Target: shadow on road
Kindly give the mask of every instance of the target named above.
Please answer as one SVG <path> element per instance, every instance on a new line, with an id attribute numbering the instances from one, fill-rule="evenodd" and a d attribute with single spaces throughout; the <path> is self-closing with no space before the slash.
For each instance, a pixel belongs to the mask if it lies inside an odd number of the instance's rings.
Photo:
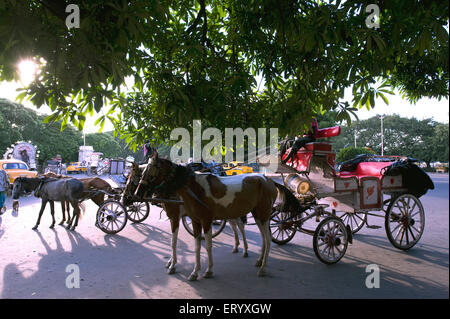
<path id="1" fill-rule="evenodd" d="M 94 244 L 79 233 L 69 231 L 64 228 L 53 229 L 54 240 L 48 241 L 39 230 L 29 234 L 32 236 L 37 236 L 45 249 L 45 253 L 41 253 L 36 269 L 23 269 L 23 265 L 28 263 L 10 263 L 5 266 L 3 274 L 3 289 L 0 294 L 1 298 L 148 298 L 152 296 L 146 294 L 155 283 L 162 285 L 166 284 L 167 277 L 162 259 L 152 250 L 123 236 L 115 235 L 104 235 L 104 245 Z M 66 271 L 66 266 L 73 264 L 78 265 L 80 272 L 80 288 L 74 288 L 70 289 L 66 287 L 66 280 L 70 273 Z M 64 247 L 60 238 L 67 236 L 70 242 L 70 247 Z M 160 280 L 155 281 L 152 277 L 158 274 Z M 155 231 L 152 235 L 159 236 Z M 47 229 L 45 234 L 48 238 Z"/>

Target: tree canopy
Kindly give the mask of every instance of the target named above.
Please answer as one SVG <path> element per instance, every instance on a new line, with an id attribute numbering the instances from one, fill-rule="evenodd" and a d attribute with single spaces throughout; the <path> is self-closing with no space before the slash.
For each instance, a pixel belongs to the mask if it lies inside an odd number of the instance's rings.
<path id="1" fill-rule="evenodd" d="M 108 117 L 128 143 L 141 145 L 148 137 L 160 142 L 168 138 L 171 129 L 177 127 L 192 127 L 192 119 L 201 119 L 204 126 L 224 127 L 278 127 L 281 134 L 297 132 L 316 115 L 334 109 L 340 119 L 349 120 L 354 107 L 375 107 L 375 98 L 380 97 L 387 102 L 389 93 L 396 88 L 413 103 L 422 97 L 448 98 L 449 67 L 448 33 L 446 29 L 449 13 L 447 1 L 418 0 L 379 1 L 379 28 L 366 27 L 367 16 L 366 7 L 374 1 L 250 0 L 157 0 L 35 0 L 27 1 L 5 0 L 0 3 L 0 81 L 17 79 L 16 65 L 21 58 L 33 58 L 40 66 L 40 73 L 18 98 L 28 98 L 38 107 L 46 103 L 54 113 L 48 120 L 61 120 L 63 129 L 70 122 L 81 129 L 88 114 L 102 112 L 97 124 L 101 126 Z M 80 28 L 67 28 L 65 21 L 69 14 L 64 10 L 70 2 L 80 7 Z M 346 88 L 352 89 L 354 100 L 352 105 L 341 102 Z M 125 91 L 123 84 L 128 77 L 133 81 L 132 93 Z"/>
<path id="2" fill-rule="evenodd" d="M 419 120 L 414 118 L 405 118 L 398 115 L 384 116 L 383 123 L 384 155 L 389 155 L 410 156 L 426 162 L 437 161 L 448 162 L 449 158 L 449 123 L 440 123 L 430 119 Z M 352 123 L 350 127 L 342 127 L 342 131 L 340 136 L 333 139 L 334 143 L 333 145 L 335 150 L 339 150 L 348 146 L 354 146 L 356 132 L 356 147 L 368 147 L 373 150 L 378 154 L 381 154 L 381 119 L 377 117 L 373 117 L 366 120 L 356 121 Z"/>
<path id="3" fill-rule="evenodd" d="M 37 112 L 20 104 L 12 102 L 8 100 L 0 98 L 0 158 L 9 146 L 19 141 L 30 141 L 37 146 L 40 152 L 39 157 L 39 162 L 42 163 L 60 154 L 64 162 L 77 161 L 78 157 L 79 146 L 84 144 L 82 135 L 74 126 L 69 123 L 66 128 L 61 132 L 62 121 L 58 121 L 54 123 L 43 123 L 45 115 L 36 114 Z M 112 132 L 98 133 L 86 134 L 86 145 L 93 146 L 94 150 L 103 153 L 104 157 L 113 158 L 121 157 L 125 158 L 130 155 L 135 157 L 140 162 L 143 158 L 143 154 L 142 150 L 136 153 L 133 153 L 123 139 L 118 136 L 114 137 Z"/>

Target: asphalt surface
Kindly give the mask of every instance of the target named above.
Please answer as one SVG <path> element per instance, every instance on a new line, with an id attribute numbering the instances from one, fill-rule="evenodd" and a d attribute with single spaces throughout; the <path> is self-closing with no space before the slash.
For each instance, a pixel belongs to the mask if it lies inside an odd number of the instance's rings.
<path id="1" fill-rule="evenodd" d="M 58 225 L 50 230 L 51 218 L 47 207 L 38 230 L 31 229 L 35 224 L 40 206 L 40 200 L 33 197 L 21 198 L 19 214 L 11 212 L 11 197 L 7 199 L 7 212 L 0 217 L 0 298 L 216 298 L 223 299 L 234 298 L 271 299 L 284 298 L 449 298 L 449 174 L 431 174 L 436 189 L 428 192 L 421 200 L 425 210 L 426 222 L 424 235 L 415 247 L 406 252 L 394 248 L 387 239 L 382 218 L 369 217 L 369 224 L 382 226 L 381 229 L 363 229 L 354 237 L 354 241 L 341 261 L 334 265 L 325 265 L 316 258 L 312 245 L 312 237 L 298 232 L 292 241 L 282 246 L 272 244 L 266 277 L 260 278 L 254 265 L 259 254 L 261 239 L 256 226 L 245 226 L 249 245 L 249 258 L 242 258 L 242 250 L 237 254 L 231 253 L 234 241 L 231 228 L 227 225 L 223 232 L 213 240 L 214 277 L 210 279 L 202 278 L 195 282 L 186 281 L 194 266 L 194 240 L 181 226 L 178 243 L 178 262 L 176 275 L 167 275 L 165 266 L 171 253 L 170 223 L 160 208 L 152 206 L 149 218 L 139 225 L 128 222 L 122 231 L 115 235 L 105 234 L 94 225 L 97 206 L 90 201 L 86 202 L 87 211 L 75 232 Z M 379 270 L 379 288 L 368 288 L 366 284 L 374 264 Z M 206 269 L 207 260 L 206 251 L 202 249 L 202 272 Z M 73 277 L 79 273 L 79 288 L 73 287 Z M 61 220 L 60 206 L 56 204 L 57 223 Z"/>

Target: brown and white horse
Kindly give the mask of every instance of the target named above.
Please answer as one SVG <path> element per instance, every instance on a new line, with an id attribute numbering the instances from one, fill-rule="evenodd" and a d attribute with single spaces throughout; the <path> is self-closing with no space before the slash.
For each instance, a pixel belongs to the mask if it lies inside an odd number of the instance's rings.
<path id="1" fill-rule="evenodd" d="M 213 275 L 212 269 L 213 265 L 212 258 L 212 234 L 211 225 L 214 219 L 236 219 L 251 212 L 260 231 L 262 238 L 262 250 L 255 266 L 259 267 L 258 276 L 264 275 L 270 249 L 271 237 L 269 227 L 269 221 L 273 205 L 277 198 L 278 193 L 276 183 L 261 174 L 245 174 L 226 177 L 221 177 L 211 174 L 194 174 L 192 170 L 184 166 L 175 164 L 168 160 L 159 158 L 155 151 L 143 172 L 135 193 L 137 197 L 151 196 L 154 192 L 164 193 L 173 192 L 183 200 L 186 213 L 191 219 L 194 232 L 196 259 L 194 269 L 190 275 L 188 280 L 197 280 L 200 266 L 201 231 L 204 230 L 209 263 L 204 275 L 205 279 Z"/>

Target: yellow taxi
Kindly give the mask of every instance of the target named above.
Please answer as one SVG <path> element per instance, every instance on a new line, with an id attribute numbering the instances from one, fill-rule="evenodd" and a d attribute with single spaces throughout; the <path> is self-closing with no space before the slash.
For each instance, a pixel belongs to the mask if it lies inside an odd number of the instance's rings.
<path id="1" fill-rule="evenodd" d="M 25 162 L 15 159 L 0 159 L 0 168 L 4 170 L 5 170 L 9 177 L 9 181 L 11 185 L 13 184 L 15 179 L 19 177 L 24 177 L 33 178 L 38 176 L 38 172 L 36 171 L 30 171 L 29 167 L 28 166 Z"/>
<path id="2" fill-rule="evenodd" d="M 74 173 L 88 172 L 87 171 L 87 167 L 85 166 L 81 166 L 80 162 L 71 162 L 67 167 L 67 174 Z"/>
<path id="3" fill-rule="evenodd" d="M 228 175 L 237 175 L 241 174 L 252 173 L 253 171 L 254 170 L 250 167 L 245 165 L 241 165 L 244 163 L 242 162 L 233 161 L 224 165 L 223 168 L 225 170 L 225 174 Z"/>

